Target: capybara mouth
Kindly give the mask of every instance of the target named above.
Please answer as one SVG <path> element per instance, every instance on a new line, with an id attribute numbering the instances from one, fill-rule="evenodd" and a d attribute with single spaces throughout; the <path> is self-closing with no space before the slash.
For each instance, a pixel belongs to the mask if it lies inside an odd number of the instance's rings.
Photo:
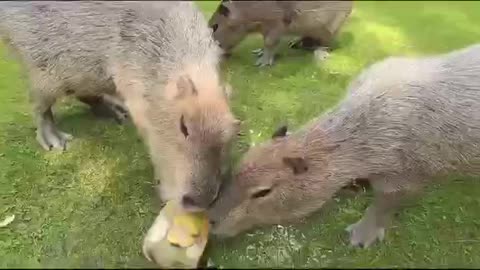
<path id="1" fill-rule="evenodd" d="M 222 54 L 222 58 L 223 57 L 226 59 L 230 58 L 232 55 L 232 53 L 230 52 L 225 52 Z"/>

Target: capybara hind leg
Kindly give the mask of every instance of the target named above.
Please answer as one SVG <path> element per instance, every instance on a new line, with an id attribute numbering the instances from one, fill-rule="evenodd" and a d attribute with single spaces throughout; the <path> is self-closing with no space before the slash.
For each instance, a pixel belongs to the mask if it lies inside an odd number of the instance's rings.
<path id="1" fill-rule="evenodd" d="M 114 119 L 117 123 L 122 124 L 128 117 L 128 113 L 126 109 L 122 106 L 115 104 L 106 99 L 102 96 L 80 96 L 76 98 L 83 103 L 87 104 L 90 108 L 93 115 L 99 118 L 109 118 Z"/>
<path id="2" fill-rule="evenodd" d="M 320 47 L 329 47 L 326 45 L 322 45 L 322 42 L 313 38 L 309 37 L 303 37 L 299 38 L 295 38 L 289 41 L 289 47 L 293 49 L 300 49 L 312 51 Z"/>

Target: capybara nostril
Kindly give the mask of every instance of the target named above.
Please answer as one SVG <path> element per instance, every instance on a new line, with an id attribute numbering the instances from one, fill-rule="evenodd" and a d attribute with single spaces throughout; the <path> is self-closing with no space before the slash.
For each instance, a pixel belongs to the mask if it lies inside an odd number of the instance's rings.
<path id="1" fill-rule="evenodd" d="M 190 194 L 187 194 L 182 197 L 182 205 L 185 210 L 195 212 L 199 211 L 203 211 L 207 209 L 208 205 L 208 203 L 204 203 L 204 200 L 201 199 L 196 196 L 194 196 Z"/>
<path id="2" fill-rule="evenodd" d="M 216 221 L 210 219 L 209 222 L 210 226 L 213 226 L 211 227 L 215 226 L 216 222 Z"/>
<path id="3" fill-rule="evenodd" d="M 195 200 L 192 196 L 188 195 L 184 195 L 182 199 L 182 203 L 185 208 L 193 207 L 197 207 L 197 204 Z"/>

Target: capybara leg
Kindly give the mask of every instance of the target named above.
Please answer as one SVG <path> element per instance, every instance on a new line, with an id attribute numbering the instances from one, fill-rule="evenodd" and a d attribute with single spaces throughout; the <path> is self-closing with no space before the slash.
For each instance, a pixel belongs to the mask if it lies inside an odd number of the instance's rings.
<path id="1" fill-rule="evenodd" d="M 63 132 L 57 129 L 57 127 L 55 126 L 53 114 L 51 108 L 53 105 L 55 100 L 38 96 L 33 99 L 34 107 L 34 114 L 36 122 L 36 138 L 40 145 L 46 150 L 58 149 L 67 150 L 67 142 L 73 138 L 72 135 Z"/>
<path id="2" fill-rule="evenodd" d="M 129 114 L 128 109 L 124 102 L 120 99 L 118 95 L 103 94 L 103 102 L 115 113 L 115 117 L 119 123 L 123 123 L 124 121 L 130 117 Z"/>
<path id="3" fill-rule="evenodd" d="M 375 193 L 374 201 L 366 210 L 362 218 L 357 222 L 347 227 L 347 230 L 350 234 L 350 244 L 353 246 L 357 246 L 367 248 L 377 240 L 382 241 L 385 235 L 385 229 L 391 219 L 391 218 L 398 208 L 410 198 L 417 194 L 419 190 L 418 186 L 413 187 L 408 184 L 410 182 L 400 182 L 390 181 L 392 182 L 371 183 Z"/>
<path id="4" fill-rule="evenodd" d="M 322 43 L 322 42 L 313 38 L 309 37 L 302 37 L 300 38 L 296 38 L 292 39 L 289 43 L 289 47 L 293 49 L 301 49 L 311 51 L 315 50 L 320 47 L 323 47 L 328 48 L 328 46 L 323 44 Z"/>
<path id="5" fill-rule="evenodd" d="M 281 37 L 283 33 L 283 28 L 274 28 L 265 33 L 264 34 L 264 49 L 257 52 L 258 58 L 255 65 L 260 67 L 269 66 L 273 65 L 275 54 Z"/>
<path id="6" fill-rule="evenodd" d="M 126 109 L 122 106 L 113 103 L 106 99 L 102 96 L 80 96 L 76 98 L 83 103 L 89 105 L 91 111 L 96 117 L 101 118 L 110 118 L 114 119 L 117 123 L 122 124 L 128 117 L 128 113 Z"/>

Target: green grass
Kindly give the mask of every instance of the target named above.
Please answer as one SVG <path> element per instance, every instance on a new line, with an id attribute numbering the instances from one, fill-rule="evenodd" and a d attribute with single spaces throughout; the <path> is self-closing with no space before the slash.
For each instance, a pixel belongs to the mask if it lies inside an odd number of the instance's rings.
<path id="1" fill-rule="evenodd" d="M 0 267 L 141 267 L 152 266 L 143 259 L 141 249 L 143 235 L 151 224 L 158 209 L 152 185 L 152 168 L 144 147 L 131 124 L 120 126 L 112 122 L 95 120 L 78 102 L 60 103 L 56 108 L 60 128 L 77 137 L 67 153 L 45 152 L 36 144 L 26 89 L 27 85 L 17 62 L 9 57 L 4 47 L 0 47 L 0 140 L 0 220 L 13 213 L 17 217 L 9 226 L 0 229 Z M 245 121 L 246 136 L 239 142 L 238 146 L 265 140 L 279 123 L 288 122 L 293 129 L 334 105 L 343 97 L 348 81 L 367 65 L 390 55 L 421 55 L 446 52 L 480 41 L 480 2 L 375 2 L 357 1 L 353 14 L 339 36 L 340 47 L 324 64 L 317 64 L 310 53 L 283 48 L 275 66 L 268 69 L 259 69 L 253 66 L 251 50 L 262 45 L 260 36 L 252 36 L 238 47 L 229 61 L 223 65 L 226 76 L 235 88 L 233 109 L 237 116 Z M 418 204 L 401 212 L 388 232 L 385 243 L 363 250 L 349 248 L 344 227 L 360 218 L 370 199 L 370 193 L 338 196 L 318 213 L 297 225 L 266 228 L 223 241 L 212 238 L 208 253 L 217 266 L 232 267 L 480 267 L 480 186 L 477 180 L 458 179 L 446 185 L 431 188 Z M 214 9 L 217 2 L 199 2 L 208 17 Z"/>

